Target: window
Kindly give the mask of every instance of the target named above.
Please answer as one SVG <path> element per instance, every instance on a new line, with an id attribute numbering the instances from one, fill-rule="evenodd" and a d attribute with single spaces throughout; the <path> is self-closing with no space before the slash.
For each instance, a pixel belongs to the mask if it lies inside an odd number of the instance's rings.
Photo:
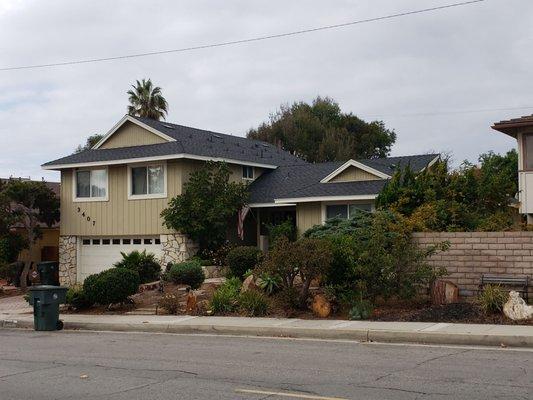
<path id="1" fill-rule="evenodd" d="M 75 170 L 75 199 L 80 199 L 88 201 L 95 200 L 107 200 L 107 169 L 95 169 L 91 170 Z"/>
<path id="2" fill-rule="evenodd" d="M 242 166 L 242 178 L 248 180 L 253 180 L 254 178 L 254 168 L 251 166 Z"/>
<path id="3" fill-rule="evenodd" d="M 110 239 L 103 239 L 102 242 L 103 245 L 110 245 Z"/>
<path id="4" fill-rule="evenodd" d="M 152 239 L 144 239 L 144 244 L 147 245 L 151 245 L 152 243 Z"/>
<path id="5" fill-rule="evenodd" d="M 131 197 L 163 197 L 166 195 L 165 180 L 165 166 L 161 164 L 157 165 L 153 165 L 133 167 L 130 168 L 130 193 Z"/>
<path id="6" fill-rule="evenodd" d="M 120 245 L 120 239 L 113 239 L 112 242 L 113 245 Z"/>
<path id="7" fill-rule="evenodd" d="M 92 242 L 93 245 L 100 245 L 100 240 L 98 239 L 93 239 Z"/>
<path id="8" fill-rule="evenodd" d="M 326 217 L 327 219 L 336 218 L 341 218 L 345 219 L 348 218 L 348 209 L 347 205 L 328 205 L 326 209 Z"/>
<path id="9" fill-rule="evenodd" d="M 524 169 L 529 170 L 533 170 L 533 134 L 529 133 L 530 134 L 524 134 L 523 137 L 523 157 L 524 161 L 523 164 Z"/>
<path id="10" fill-rule="evenodd" d="M 83 239 L 82 242 L 83 245 L 90 245 L 91 242 L 90 239 Z"/>
<path id="11" fill-rule="evenodd" d="M 123 239 L 123 245 L 130 245 L 131 243 L 131 239 Z"/>
<path id="12" fill-rule="evenodd" d="M 355 203 L 353 204 L 326 205 L 326 219 L 335 218 L 339 218 L 346 219 L 351 217 L 355 214 L 356 210 L 363 210 L 368 212 L 372 212 L 372 204 L 368 203 Z"/>
<path id="13" fill-rule="evenodd" d="M 143 241 L 139 238 L 140 239 L 133 239 L 133 244 L 136 245 L 140 245 L 142 242 Z"/>

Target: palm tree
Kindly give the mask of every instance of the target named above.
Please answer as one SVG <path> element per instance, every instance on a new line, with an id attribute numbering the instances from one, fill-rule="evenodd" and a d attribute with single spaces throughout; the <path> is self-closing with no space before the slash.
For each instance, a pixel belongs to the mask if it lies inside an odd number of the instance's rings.
<path id="1" fill-rule="evenodd" d="M 164 97 L 162 96 L 160 87 L 154 87 L 150 79 L 146 80 L 142 78 L 142 81 L 137 80 L 136 85 L 132 85 L 133 90 L 128 91 L 130 105 L 128 107 L 128 114 L 135 116 L 144 117 L 158 120 L 161 118 L 165 119 L 165 116 L 168 112 L 168 104 Z"/>

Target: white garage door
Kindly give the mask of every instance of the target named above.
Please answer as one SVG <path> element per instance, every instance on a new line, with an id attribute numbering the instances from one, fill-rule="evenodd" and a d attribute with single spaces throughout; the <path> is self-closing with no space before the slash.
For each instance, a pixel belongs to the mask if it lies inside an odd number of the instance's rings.
<path id="1" fill-rule="evenodd" d="M 161 255 L 161 246 L 159 237 L 124 237 L 120 238 L 98 237 L 87 237 L 81 239 L 80 253 L 78 261 L 78 281 L 82 282 L 88 276 L 102 271 L 111 268 L 114 263 L 122 259 L 121 251 L 127 253 L 136 250 L 145 250 L 149 253 L 154 253 L 158 259 Z"/>

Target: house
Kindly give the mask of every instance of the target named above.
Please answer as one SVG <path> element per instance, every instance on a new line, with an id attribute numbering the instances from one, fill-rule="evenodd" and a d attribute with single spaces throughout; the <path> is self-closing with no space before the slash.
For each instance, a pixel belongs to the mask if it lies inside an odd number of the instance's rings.
<path id="1" fill-rule="evenodd" d="M 410 164 L 413 169 L 422 170 L 437 159 L 435 154 L 405 157 L 311 164 L 269 143 L 158 121 L 126 115 L 92 149 L 45 163 L 42 168 L 61 171 L 61 197 L 60 274 L 62 283 L 69 284 L 81 281 L 89 275 L 107 268 L 121 257 L 120 252 L 145 249 L 158 255 L 163 263 L 181 261 L 194 255 L 196 245 L 184 235 L 170 230 L 163 226 L 160 214 L 171 198 L 181 193 L 190 173 L 209 160 L 226 162 L 230 167 L 233 181 L 249 182 L 251 211 L 245 219 L 244 243 L 266 247 L 267 224 L 291 218 L 300 232 L 333 216 L 348 217 L 354 208 L 374 209 L 374 200 L 397 167 Z M 236 238 L 237 225 L 236 220 L 228 226 L 228 236 Z"/>
<path id="2" fill-rule="evenodd" d="M 50 227 L 45 224 L 40 224 L 40 230 L 42 234 L 33 247 L 32 254 L 29 254 L 28 250 L 24 250 L 20 253 L 19 258 L 20 261 L 30 260 L 36 263 L 43 261 L 59 261 L 59 247 L 60 223 L 56 223 Z M 60 183 L 56 182 L 45 182 L 46 186 L 49 188 L 59 197 L 60 193 Z M 0 179 L 3 182 L 7 182 L 11 179 L 24 180 L 30 180 L 26 178 L 11 178 L 7 179 Z M 25 232 L 22 227 L 16 229 L 25 235 Z"/>
<path id="3" fill-rule="evenodd" d="M 506 134 L 516 139 L 518 146 L 518 187 L 519 213 L 526 215 L 528 224 L 533 224 L 533 115 L 501 121 L 493 124 L 492 128 L 498 131 Z"/>

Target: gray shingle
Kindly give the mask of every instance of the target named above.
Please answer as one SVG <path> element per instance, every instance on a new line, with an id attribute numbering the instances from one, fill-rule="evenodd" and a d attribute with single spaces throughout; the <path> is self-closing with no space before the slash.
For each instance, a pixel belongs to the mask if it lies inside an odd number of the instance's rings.
<path id="1" fill-rule="evenodd" d="M 250 203 L 273 203 L 275 199 L 307 197 L 324 196 L 367 195 L 379 193 L 388 180 L 384 179 L 369 181 L 326 183 L 320 183 L 321 180 L 341 166 L 345 162 L 329 162 L 323 163 L 283 166 L 265 173 L 250 185 Z M 396 168 L 408 165 L 415 171 L 419 171 L 426 167 L 438 155 L 422 155 L 395 157 L 376 159 L 356 160 L 390 176 Z"/>
<path id="2" fill-rule="evenodd" d="M 73 154 L 44 164 L 43 166 L 72 164 L 103 161 L 120 160 L 179 154 L 188 154 L 207 157 L 232 159 L 245 162 L 250 162 L 276 166 L 306 163 L 297 157 L 268 143 L 237 136 L 233 136 L 194 128 L 143 118 L 135 118 L 140 121 L 177 140 L 172 142 L 149 145 L 108 149 L 88 150 L 77 154 Z"/>

